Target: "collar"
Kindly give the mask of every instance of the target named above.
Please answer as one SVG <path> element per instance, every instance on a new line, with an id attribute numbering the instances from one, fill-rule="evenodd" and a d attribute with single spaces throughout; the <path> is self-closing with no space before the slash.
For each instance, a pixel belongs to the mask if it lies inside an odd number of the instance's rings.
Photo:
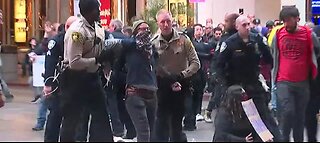
<path id="1" fill-rule="evenodd" d="M 83 21 L 84 25 L 92 29 L 92 30 L 96 29 L 91 25 L 90 25 L 88 21 L 82 16 L 79 18 Z"/>
<path id="2" fill-rule="evenodd" d="M 203 40 L 203 38 L 201 37 L 198 39 L 194 38 L 194 41 L 198 42 L 196 43 L 201 43 Z"/>
<path id="3" fill-rule="evenodd" d="M 171 39 L 170 41 L 169 39 L 169 42 L 164 39 L 161 33 L 159 35 L 159 41 L 164 41 L 170 43 L 176 40 L 179 40 L 180 38 L 180 36 L 178 32 L 174 29 L 173 30 L 173 35 Z"/>

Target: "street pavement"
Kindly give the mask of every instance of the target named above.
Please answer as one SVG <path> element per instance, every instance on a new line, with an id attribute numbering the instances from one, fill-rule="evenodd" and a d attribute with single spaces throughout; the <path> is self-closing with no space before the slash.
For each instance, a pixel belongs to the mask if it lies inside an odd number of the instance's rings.
<path id="1" fill-rule="evenodd" d="M 32 131 L 32 127 L 36 124 L 36 117 L 38 104 L 31 104 L 30 102 L 33 98 L 33 92 L 31 88 L 27 86 L 9 86 L 13 95 L 15 96 L 14 100 L 10 103 L 6 103 L 6 105 L 2 108 L 0 108 L 0 142 L 8 141 L 9 142 L 17 141 L 18 142 L 43 142 L 44 131 Z M 188 141 L 193 142 L 209 142 L 212 140 L 214 129 L 213 124 L 206 123 L 203 121 L 197 123 L 197 131 L 186 131 L 187 137 L 188 137 Z M 203 101 L 203 107 L 206 107 L 207 101 Z"/>

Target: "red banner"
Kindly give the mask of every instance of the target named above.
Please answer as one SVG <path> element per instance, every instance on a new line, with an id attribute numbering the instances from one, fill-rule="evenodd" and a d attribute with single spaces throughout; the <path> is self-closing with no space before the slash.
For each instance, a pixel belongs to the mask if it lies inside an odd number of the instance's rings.
<path id="1" fill-rule="evenodd" d="M 111 1 L 109 0 L 100 0 L 101 4 L 100 9 L 101 10 L 100 13 L 101 25 L 105 28 L 107 28 L 109 26 L 111 19 Z"/>

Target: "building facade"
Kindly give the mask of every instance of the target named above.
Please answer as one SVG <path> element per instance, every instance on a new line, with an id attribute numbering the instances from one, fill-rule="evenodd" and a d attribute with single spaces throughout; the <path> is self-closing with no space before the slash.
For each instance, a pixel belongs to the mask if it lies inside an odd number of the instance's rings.
<path id="1" fill-rule="evenodd" d="M 262 26 L 266 21 L 271 20 L 279 19 L 279 12 L 283 6 L 290 6 L 294 5 L 299 9 L 300 13 L 300 17 L 301 19 L 300 24 L 303 24 L 311 18 L 310 11 L 311 7 L 309 3 L 312 0 L 204 0 L 206 1 L 197 3 L 197 18 L 196 20 L 198 23 L 205 24 L 205 20 L 211 17 L 216 25 L 220 23 L 220 22 L 224 22 L 224 18 L 225 14 L 230 13 L 237 13 L 242 12 L 246 15 L 248 14 L 253 15 L 257 18 L 261 19 Z"/>

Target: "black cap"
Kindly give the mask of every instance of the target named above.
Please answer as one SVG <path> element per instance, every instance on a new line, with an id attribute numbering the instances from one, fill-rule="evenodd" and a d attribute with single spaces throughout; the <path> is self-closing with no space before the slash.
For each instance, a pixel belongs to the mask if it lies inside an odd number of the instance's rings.
<path id="1" fill-rule="evenodd" d="M 273 26 L 274 26 L 274 22 L 271 20 L 270 20 L 266 22 L 266 27 Z"/>
<path id="2" fill-rule="evenodd" d="M 261 20 L 256 18 L 256 19 L 253 20 L 253 24 L 255 24 L 256 25 L 261 23 Z"/>

